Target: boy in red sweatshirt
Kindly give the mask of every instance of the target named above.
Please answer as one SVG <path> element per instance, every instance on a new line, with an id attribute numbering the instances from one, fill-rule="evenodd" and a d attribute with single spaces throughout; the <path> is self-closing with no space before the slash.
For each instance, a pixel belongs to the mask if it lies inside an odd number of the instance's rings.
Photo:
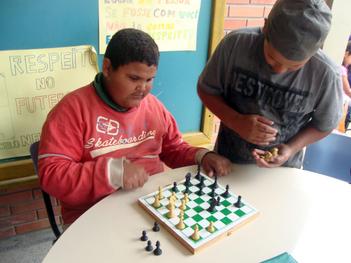
<path id="1" fill-rule="evenodd" d="M 39 152 L 39 175 L 42 189 L 61 201 L 63 221 L 66 225 L 72 223 L 83 213 L 98 201 L 119 189 L 131 189 L 143 186 L 149 175 L 162 172 L 165 164 L 172 168 L 200 163 L 207 174 L 225 175 L 230 172 L 231 164 L 229 160 L 203 148 L 193 147 L 183 141 L 174 118 L 157 98 L 150 93 L 159 61 L 159 53 L 157 45 L 149 35 L 137 29 L 125 29 L 116 33 L 108 44 L 103 62 L 102 72 L 97 74 L 93 82 L 66 95 L 49 113 L 42 130 Z"/>

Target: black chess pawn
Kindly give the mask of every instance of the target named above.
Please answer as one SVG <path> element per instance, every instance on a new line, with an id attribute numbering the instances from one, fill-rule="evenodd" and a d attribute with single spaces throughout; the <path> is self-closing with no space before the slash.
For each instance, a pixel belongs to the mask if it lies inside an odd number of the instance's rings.
<path id="1" fill-rule="evenodd" d="M 156 222 L 154 222 L 154 225 L 152 229 L 155 233 L 156 232 L 160 231 L 160 228 L 158 223 Z"/>
<path id="2" fill-rule="evenodd" d="M 204 194 L 202 189 L 204 188 L 201 186 L 199 186 L 199 190 L 195 193 L 200 196 Z"/>
<path id="3" fill-rule="evenodd" d="M 214 198 L 215 198 L 216 194 L 216 192 L 214 188 L 213 188 L 210 194 L 211 197 Z"/>
<path id="4" fill-rule="evenodd" d="M 156 243 L 156 247 L 154 251 L 153 250 L 154 255 L 158 256 L 162 254 L 162 250 L 160 248 L 160 243 L 158 240 Z"/>
<path id="5" fill-rule="evenodd" d="M 214 183 L 209 186 L 213 189 L 216 189 L 218 186 L 217 179 L 217 175 L 215 175 L 214 182 Z"/>
<path id="6" fill-rule="evenodd" d="M 142 232 L 142 236 L 140 238 L 141 241 L 147 241 L 148 239 L 147 234 L 146 236 L 146 232 L 144 229 Z"/>
<path id="7" fill-rule="evenodd" d="M 197 175 L 196 173 L 195 179 L 199 180 L 200 182 L 201 177 L 202 177 L 200 173 L 201 167 L 202 166 L 198 165 L 197 170 Z"/>
<path id="8" fill-rule="evenodd" d="M 239 194 L 237 201 L 234 205 L 235 207 L 240 208 L 244 205 L 243 204 L 241 201 L 241 197 Z"/>
<path id="9" fill-rule="evenodd" d="M 226 187 L 226 191 L 222 194 L 222 197 L 227 198 L 229 197 L 229 186 L 227 183 Z"/>
<path id="10" fill-rule="evenodd" d="M 197 184 L 197 187 L 201 187 L 205 185 L 204 184 L 205 177 L 201 176 L 199 184 Z"/>
<path id="11" fill-rule="evenodd" d="M 146 245 L 145 250 L 149 252 L 153 250 L 153 248 L 151 240 L 148 240 L 147 243 L 147 247 Z"/>
<path id="12" fill-rule="evenodd" d="M 219 206 L 220 204 L 220 200 L 221 202 L 220 196 L 218 196 L 216 202 L 216 206 Z"/>
<path id="13" fill-rule="evenodd" d="M 187 184 L 186 187 L 183 193 L 185 194 L 185 193 L 189 194 L 189 186 Z"/>
<path id="14" fill-rule="evenodd" d="M 174 181 L 173 186 L 171 190 L 176 193 L 179 191 L 177 187 L 177 182 L 175 182 Z"/>

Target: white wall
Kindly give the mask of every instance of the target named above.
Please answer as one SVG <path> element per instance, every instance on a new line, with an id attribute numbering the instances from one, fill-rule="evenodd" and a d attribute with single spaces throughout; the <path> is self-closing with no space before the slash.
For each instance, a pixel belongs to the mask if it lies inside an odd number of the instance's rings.
<path id="1" fill-rule="evenodd" d="M 342 62 L 348 38 L 351 32 L 351 0 L 334 0 L 332 6 L 332 10 L 333 16 L 331 29 L 325 42 L 323 49 L 336 63 L 341 64 Z"/>

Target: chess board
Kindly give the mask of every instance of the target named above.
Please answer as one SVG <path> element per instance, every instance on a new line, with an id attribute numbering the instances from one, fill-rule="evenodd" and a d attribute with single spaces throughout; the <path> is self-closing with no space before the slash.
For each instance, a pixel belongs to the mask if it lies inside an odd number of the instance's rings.
<path id="1" fill-rule="evenodd" d="M 205 175 L 201 174 L 204 178 L 204 185 L 202 188 L 203 195 L 197 195 L 199 188 L 197 185 L 201 182 L 195 178 L 195 174 L 192 174 L 188 194 L 189 200 L 184 211 L 184 220 L 185 228 L 182 230 L 177 229 L 176 226 L 180 220 L 178 216 L 169 219 L 167 216 L 168 210 L 166 206 L 169 202 L 169 197 L 171 196 L 173 184 L 168 185 L 162 188 L 163 198 L 160 200 L 161 206 L 157 209 L 153 207 L 155 197 L 159 192 L 158 190 L 145 196 L 139 198 L 138 203 L 162 225 L 191 252 L 194 254 L 222 237 L 229 235 L 235 230 L 253 219 L 258 215 L 258 210 L 249 204 L 245 199 L 241 199 L 242 203 L 242 207 L 238 208 L 233 205 L 237 202 L 238 196 L 229 190 L 229 194 L 227 198 L 221 196 L 225 193 L 226 189 L 218 183 L 215 190 L 216 198 L 220 195 L 220 201 L 213 212 L 208 211 L 210 204 L 213 180 Z M 183 198 L 186 187 L 184 184 L 185 179 L 177 183 L 178 192 L 176 192 L 177 199 L 175 203 L 175 207 L 174 211 L 177 216 L 180 212 L 181 199 Z M 198 225 L 200 238 L 195 241 L 191 238 L 196 224 Z M 212 234 L 206 229 L 209 225 L 212 220 L 215 230 Z"/>

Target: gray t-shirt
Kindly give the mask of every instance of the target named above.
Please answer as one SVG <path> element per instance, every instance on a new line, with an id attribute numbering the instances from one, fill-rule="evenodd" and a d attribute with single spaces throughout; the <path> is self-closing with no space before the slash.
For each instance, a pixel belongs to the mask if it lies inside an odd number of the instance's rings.
<path id="1" fill-rule="evenodd" d="M 282 143 L 286 143 L 308 124 L 321 131 L 329 131 L 336 127 L 342 115 L 342 85 L 340 71 L 340 67 L 333 63 L 320 49 L 300 70 L 278 74 L 274 73 L 266 62 L 263 53 L 264 36 L 260 28 L 250 28 L 231 32 L 222 40 L 200 76 L 198 83 L 199 88 L 209 94 L 222 96 L 228 105 L 241 114 L 256 114 L 266 117 L 274 122 L 273 127 L 278 130 L 277 140 L 267 147 L 261 147 L 247 142 L 239 137 L 240 136 L 222 123 L 219 132 L 216 144 L 217 152 L 237 163 L 255 163 L 251 153 L 254 148 L 258 148 L 266 150 Z M 301 151 L 288 160 L 284 165 L 290 167 L 301 167 L 303 159 Z"/>

